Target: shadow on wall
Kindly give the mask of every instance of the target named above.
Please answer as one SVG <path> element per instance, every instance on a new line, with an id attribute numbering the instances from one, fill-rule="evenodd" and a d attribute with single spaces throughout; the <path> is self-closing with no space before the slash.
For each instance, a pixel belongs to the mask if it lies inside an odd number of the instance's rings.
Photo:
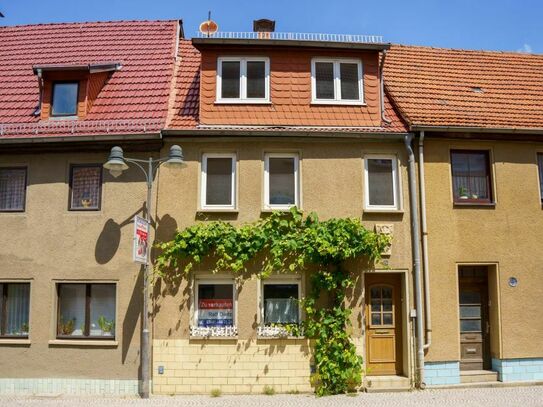
<path id="1" fill-rule="evenodd" d="M 143 277 L 144 267 L 142 265 L 133 289 L 126 311 L 123 321 L 122 336 L 122 363 L 125 363 L 129 348 L 142 312 L 142 305 Z"/>

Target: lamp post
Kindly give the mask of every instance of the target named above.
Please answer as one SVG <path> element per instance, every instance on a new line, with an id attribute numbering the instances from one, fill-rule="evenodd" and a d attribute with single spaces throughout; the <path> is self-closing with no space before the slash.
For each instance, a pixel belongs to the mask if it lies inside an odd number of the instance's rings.
<path id="1" fill-rule="evenodd" d="M 144 173 L 147 186 L 147 193 L 145 218 L 149 226 L 151 222 L 151 208 L 152 190 L 154 177 L 159 166 L 163 164 L 169 167 L 181 168 L 186 167 L 183 156 L 182 149 L 178 145 L 174 145 L 170 148 L 168 157 L 162 157 L 154 160 L 151 156 L 148 160 L 124 157 L 123 149 L 118 146 L 112 147 L 108 160 L 102 167 L 108 169 L 112 176 L 116 178 L 129 168 L 128 163 L 134 164 Z M 142 333 L 141 338 L 140 365 L 141 363 L 141 394 L 142 398 L 149 398 L 149 380 L 150 348 L 148 322 L 148 288 L 150 257 L 150 245 L 148 244 L 144 266 L 143 285 Z M 147 163 L 147 169 L 144 167 Z"/>

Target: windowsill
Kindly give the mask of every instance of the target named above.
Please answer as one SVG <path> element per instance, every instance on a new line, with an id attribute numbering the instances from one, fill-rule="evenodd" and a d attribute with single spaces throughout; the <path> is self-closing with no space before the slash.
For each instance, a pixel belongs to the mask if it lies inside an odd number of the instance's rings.
<path id="1" fill-rule="evenodd" d="M 453 205 L 459 207 L 495 207 L 497 203 L 493 202 L 453 202 Z"/>
<path id="2" fill-rule="evenodd" d="M 202 208 L 197 210 L 198 213 L 239 213 L 239 209 L 235 208 Z"/>
<path id="3" fill-rule="evenodd" d="M 26 338 L 25 339 L 5 338 L 0 338 L 0 346 L 3 345 L 19 345 L 26 346 L 31 344 L 31 343 L 30 339 Z"/>
<path id="4" fill-rule="evenodd" d="M 289 212 L 292 208 L 296 206 L 297 205 L 293 205 L 293 206 L 287 208 L 287 207 L 270 208 L 266 208 L 266 207 L 261 209 L 261 213 L 283 212 Z M 297 208 L 301 211 L 303 211 L 304 210 L 300 207 Z"/>
<path id="5" fill-rule="evenodd" d="M 273 341 L 280 340 L 287 340 L 291 341 L 298 340 L 304 340 L 309 339 L 305 336 L 279 336 L 281 335 L 273 336 L 269 336 L 257 335 L 257 340 L 262 341 L 269 340 Z"/>
<path id="6" fill-rule="evenodd" d="M 364 208 L 363 213 L 382 213 L 387 214 L 385 213 L 392 214 L 403 214 L 405 210 L 401 209 L 390 209 L 382 208 L 384 209 L 374 208 L 368 208 L 370 209 L 365 209 Z"/>
<path id="7" fill-rule="evenodd" d="M 26 211 L 24 210 L 0 210 L 0 214 L 8 214 L 21 215 L 26 214 Z"/>
<path id="8" fill-rule="evenodd" d="M 208 341 L 227 341 L 238 340 L 238 336 L 191 336 L 193 335 L 189 336 L 189 340 L 194 340 L 203 341 L 201 340 Z"/>
<path id="9" fill-rule="evenodd" d="M 310 105 L 331 105 L 338 106 L 336 105 L 345 106 L 367 106 L 366 102 L 360 101 L 350 101 L 352 102 L 340 100 L 342 101 L 328 100 L 312 100 Z"/>
<path id="10" fill-rule="evenodd" d="M 77 120 L 79 116 L 75 115 L 69 115 L 67 116 L 50 116 L 49 115 L 48 120 L 56 121 L 67 120 Z"/>
<path id="11" fill-rule="evenodd" d="M 86 346 L 109 347 L 117 347 L 120 343 L 116 340 L 94 340 L 90 339 L 86 340 L 64 339 L 55 339 L 47 341 L 49 345 L 62 346 Z"/>
<path id="12" fill-rule="evenodd" d="M 213 103 L 216 105 L 230 105 L 228 104 L 237 105 L 241 105 L 239 104 L 248 105 L 272 105 L 272 102 L 269 100 L 257 100 L 237 99 L 233 99 L 231 100 L 217 100 Z"/>

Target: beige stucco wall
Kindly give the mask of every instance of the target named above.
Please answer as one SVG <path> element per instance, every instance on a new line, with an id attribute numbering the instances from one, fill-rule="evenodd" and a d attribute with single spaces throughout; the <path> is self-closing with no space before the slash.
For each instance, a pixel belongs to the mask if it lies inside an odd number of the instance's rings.
<path id="1" fill-rule="evenodd" d="M 69 178 L 70 163 L 101 163 L 107 158 L 108 150 L 98 153 L 69 152 L 64 153 L 38 152 L 34 154 L 0 154 L 0 166 L 26 165 L 29 171 L 25 213 L 0 213 L 2 236 L 0 247 L 0 280 L 13 279 L 27 279 L 31 282 L 30 331 L 30 345 L 9 345 L 0 341 L 0 376 L 7 378 L 45 378 L 137 379 L 139 363 L 139 322 L 141 306 L 141 282 L 138 278 L 140 267 L 132 262 L 133 215 L 140 211 L 147 192 L 141 176 L 135 168 L 115 180 L 104 170 L 102 205 L 101 211 L 85 212 L 68 212 Z M 109 281 L 117 282 L 117 298 L 116 345 L 100 346 L 88 346 L 76 341 L 62 345 L 49 344 L 55 337 L 56 314 L 54 289 L 56 280 Z"/>
<path id="2" fill-rule="evenodd" d="M 490 284 L 499 292 L 501 326 L 491 326 L 491 336 L 501 334 L 501 354 L 496 350 L 497 344 L 493 344 L 493 357 L 508 358 L 543 357 L 543 320 L 540 315 L 543 295 L 543 279 L 541 275 L 541 243 L 543 239 L 543 216 L 540 196 L 536 152 L 543 151 L 543 144 L 519 142 L 442 140 L 427 139 L 425 143 L 425 162 L 430 263 L 433 334 L 433 343 L 427 358 L 431 361 L 459 360 L 458 290 L 457 263 L 487 263 L 496 265 L 498 276 L 497 284 Z M 450 149 L 488 149 L 490 153 L 496 207 L 454 207 L 452 197 L 450 158 Z M 507 284 L 510 277 L 518 278 L 518 286 L 514 289 Z"/>
<path id="3" fill-rule="evenodd" d="M 161 168 L 159 176 L 158 228 L 157 240 L 169 240 L 176 229 L 182 229 L 198 221 L 225 220 L 238 224 L 257 220 L 262 216 L 264 175 L 263 160 L 265 152 L 298 152 L 300 157 L 301 193 L 302 209 L 307 213 L 314 211 L 323 219 L 334 217 L 359 217 L 370 230 L 377 223 L 394 224 L 394 237 L 391 256 L 387 259 L 390 270 L 411 270 L 411 254 L 405 147 L 402 142 L 366 142 L 358 140 L 270 140 L 254 139 L 242 141 L 233 138 L 229 140 L 211 140 L 179 139 L 174 141 L 182 146 L 188 167 L 182 170 Z M 310 352 L 296 340 L 262 340 L 257 338 L 259 282 L 255 277 L 242 281 L 238 287 L 237 314 L 238 337 L 232 341 L 216 340 L 201 341 L 189 338 L 191 304 L 194 300 L 191 285 L 192 275 L 174 283 L 159 282 L 155 288 L 154 307 L 156 312 L 153 326 L 154 350 L 154 391 L 162 393 L 197 392 L 203 393 L 224 386 L 224 392 L 260 392 L 263 385 L 273 385 L 276 391 L 309 390 Z M 235 152 L 237 156 L 237 181 L 238 212 L 199 212 L 199 197 L 200 161 L 202 154 L 207 152 Z M 363 154 L 396 154 L 400 163 L 403 211 L 395 213 L 364 213 L 363 208 Z M 352 308 L 353 336 L 361 353 L 363 352 L 363 263 L 353 262 L 345 266 L 357 276 L 357 287 L 347 300 Z M 195 274 L 210 272 L 210 264 L 195 266 Z M 287 359 L 298 367 L 287 375 Z M 158 366 L 164 366 L 165 375 L 157 375 Z M 217 370 L 211 369 L 216 354 Z M 306 274 L 306 293 L 310 277 Z M 211 371 L 205 371 L 207 365 Z"/>

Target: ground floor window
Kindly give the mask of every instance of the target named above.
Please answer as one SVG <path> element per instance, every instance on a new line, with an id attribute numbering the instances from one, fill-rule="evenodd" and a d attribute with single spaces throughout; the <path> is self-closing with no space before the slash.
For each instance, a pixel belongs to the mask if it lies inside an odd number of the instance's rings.
<path id="1" fill-rule="evenodd" d="M 226 327 L 230 327 L 235 325 L 234 310 L 234 282 L 225 281 L 223 282 L 212 282 L 198 281 L 196 284 L 196 290 L 197 296 L 196 301 L 195 324 L 199 327 L 205 328 Z"/>
<path id="2" fill-rule="evenodd" d="M 111 339 L 115 337 L 116 299 L 116 285 L 111 283 L 62 283 L 57 285 L 58 303 L 57 338 L 104 338 Z"/>
<path id="3" fill-rule="evenodd" d="M 30 283 L 14 283 L 0 282 L 0 337 L 28 338 L 29 326 Z"/>
<path id="4" fill-rule="evenodd" d="M 265 326 L 269 326 L 279 324 L 300 324 L 300 309 L 299 305 L 300 295 L 300 284 L 297 280 L 292 282 L 264 282 L 263 285 L 262 311 L 263 315 L 263 322 Z"/>

